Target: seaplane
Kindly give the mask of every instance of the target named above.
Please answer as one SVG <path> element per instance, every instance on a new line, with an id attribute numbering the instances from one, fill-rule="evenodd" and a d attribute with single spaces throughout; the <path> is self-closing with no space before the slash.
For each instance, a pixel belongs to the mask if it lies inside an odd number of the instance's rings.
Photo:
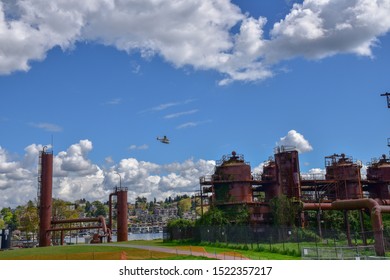
<path id="1" fill-rule="evenodd" d="M 165 136 L 161 138 L 157 137 L 157 140 L 161 142 L 161 143 L 168 144 L 170 143 L 170 140 Z"/>

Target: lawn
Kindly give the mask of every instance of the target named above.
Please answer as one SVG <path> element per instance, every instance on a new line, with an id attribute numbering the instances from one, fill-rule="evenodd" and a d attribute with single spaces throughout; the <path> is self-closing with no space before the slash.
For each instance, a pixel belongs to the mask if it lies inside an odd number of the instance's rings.
<path id="1" fill-rule="evenodd" d="M 123 259 L 130 260 L 157 260 L 195 259 L 206 259 L 193 256 L 183 256 L 161 252 L 136 249 L 131 248 L 108 246 L 100 246 L 96 245 L 92 246 L 84 245 L 71 245 L 69 246 L 65 246 L 45 247 L 21 249 L 9 250 L 0 252 L 0 260 L 77 260 L 119 260 Z"/>
<path id="2" fill-rule="evenodd" d="M 111 246 L 105 244 L 104 246 L 94 245 L 95 246 L 85 245 L 75 245 L 59 246 L 19 249 L 0 251 L 0 259 L 7 260 L 119 260 L 123 259 L 132 260 L 187 260 L 206 259 L 208 258 L 193 256 L 190 254 L 187 256 L 149 250 L 144 250 L 125 247 Z M 174 242 L 170 243 L 166 243 L 161 240 L 153 240 L 151 241 L 134 241 L 122 242 L 115 244 L 129 244 L 155 246 L 173 247 L 179 250 L 187 250 L 191 252 L 206 252 L 214 254 L 224 254 L 232 256 L 238 259 L 245 257 L 252 259 L 273 260 L 301 259 L 298 257 L 294 257 L 281 254 L 263 251 L 264 252 L 258 252 L 251 250 L 243 250 L 224 248 L 208 245 L 197 245 L 179 244 Z"/>

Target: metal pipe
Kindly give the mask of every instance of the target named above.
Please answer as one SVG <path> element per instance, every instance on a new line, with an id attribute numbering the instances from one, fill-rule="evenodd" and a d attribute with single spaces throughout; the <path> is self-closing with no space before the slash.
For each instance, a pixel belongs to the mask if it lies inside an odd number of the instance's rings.
<path id="1" fill-rule="evenodd" d="M 383 232 L 382 213 L 390 213 L 390 206 L 386 205 L 380 205 L 376 200 L 368 198 L 363 199 L 338 200 L 331 203 L 303 203 L 303 210 L 316 210 L 320 209 L 319 207 L 324 210 L 358 210 L 364 208 L 370 210 L 371 216 L 371 222 L 374 233 L 375 245 L 375 251 L 378 256 L 385 256 L 385 251 L 383 239 Z"/>
<path id="2" fill-rule="evenodd" d="M 101 229 L 101 226 L 82 226 L 78 227 L 70 227 L 56 228 L 52 228 L 47 231 L 54 232 L 55 232 L 62 231 L 60 232 L 67 231 L 79 230 L 90 229 Z"/>
<path id="3" fill-rule="evenodd" d="M 57 220 L 51 221 L 52 226 L 53 225 L 60 224 L 72 223 L 87 222 L 100 222 L 101 224 L 101 226 L 97 226 L 97 227 L 98 228 L 102 228 L 103 232 L 106 234 L 109 232 L 106 224 L 105 219 L 103 216 L 99 216 L 95 218 L 83 218 L 75 219 Z M 51 228 L 50 231 L 55 231 L 58 229 L 54 228 Z M 91 227 L 82 227 L 85 228 L 93 228 Z M 95 228 L 96 228 L 96 227 L 92 227 Z"/>
<path id="4" fill-rule="evenodd" d="M 332 210 L 332 204 L 330 203 L 303 203 L 303 210 Z"/>
<path id="5" fill-rule="evenodd" d="M 112 231 L 112 196 L 117 194 L 115 193 L 111 193 L 109 196 L 109 217 L 108 226 Z"/>

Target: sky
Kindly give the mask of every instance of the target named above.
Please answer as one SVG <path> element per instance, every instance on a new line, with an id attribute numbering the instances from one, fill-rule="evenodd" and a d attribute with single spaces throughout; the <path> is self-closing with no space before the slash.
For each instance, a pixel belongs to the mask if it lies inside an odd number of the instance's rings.
<path id="1" fill-rule="evenodd" d="M 233 151 L 243 155 L 254 172 L 261 172 L 262 166 L 274 153 L 274 148 L 281 145 L 297 147 L 300 154 L 301 174 L 324 172 L 324 156 L 344 153 L 365 165 L 373 159 L 388 153 L 387 140 L 390 134 L 387 124 L 390 116 L 385 97 L 380 95 L 389 91 L 390 33 L 390 0 L 275 0 L 271 1 L 217 0 L 0 0 L 0 207 L 15 207 L 37 198 L 38 154 L 45 145 L 54 151 L 53 197 L 71 201 L 81 199 L 106 201 L 115 186 L 128 187 L 130 203 L 138 196 L 160 200 L 175 195 L 192 194 L 199 189 L 199 177 L 213 172 L 216 161 Z M 155 139 L 167 135 L 171 144 L 164 144 Z"/>

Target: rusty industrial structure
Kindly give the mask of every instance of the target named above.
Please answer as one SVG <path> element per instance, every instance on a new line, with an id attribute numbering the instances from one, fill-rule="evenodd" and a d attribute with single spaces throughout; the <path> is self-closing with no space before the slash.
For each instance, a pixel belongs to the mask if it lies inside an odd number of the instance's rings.
<path id="1" fill-rule="evenodd" d="M 101 243 L 105 237 L 107 242 L 111 242 L 112 238 L 113 223 L 112 214 L 113 208 L 112 197 L 117 195 L 117 241 L 127 241 L 128 228 L 127 225 L 127 188 L 115 188 L 113 193 L 109 197 L 109 222 L 107 226 L 106 221 L 103 216 L 87 218 L 56 220 L 52 218 L 53 202 L 52 197 L 53 179 L 53 151 L 46 151 L 46 146 L 41 152 L 39 158 L 38 194 L 39 228 L 39 246 L 44 247 L 54 245 L 53 239 L 55 239 L 55 233 L 60 232 L 59 244 L 63 245 L 65 232 L 85 230 L 89 229 L 97 230 L 93 237 L 91 243 Z"/>
<path id="2" fill-rule="evenodd" d="M 344 211 L 345 217 L 348 210 L 368 210 L 371 216 L 371 222 L 374 233 L 376 254 L 380 256 L 384 256 L 382 213 L 390 213 L 390 160 L 384 155 L 378 160 L 374 160 L 367 166 L 367 179 L 362 179 L 361 172 L 362 164 L 343 154 L 336 154 L 325 157 L 326 175 L 322 176 L 303 177 L 300 172 L 298 151 L 291 147 L 277 147 L 273 156 L 264 165 L 262 174 L 252 174 L 249 163 L 245 162 L 244 156 L 238 154 L 234 151 L 229 155 L 223 156 L 221 160 L 216 163 L 214 174 L 200 177 L 200 193 L 202 213 L 204 207 L 211 206 L 224 210 L 237 209 L 237 205 L 245 206 L 249 211 L 251 225 L 261 226 L 265 227 L 271 223 L 271 199 L 284 195 L 292 201 L 301 204 L 303 213 L 310 210 L 320 211 L 333 210 Z"/>
<path id="3" fill-rule="evenodd" d="M 117 207 L 116 205 L 117 213 L 117 242 L 124 241 L 128 241 L 128 218 L 127 213 L 128 209 L 127 196 L 127 188 L 119 187 L 119 188 L 115 187 L 114 192 L 109 195 L 109 228 L 112 229 L 113 227 L 113 220 L 112 216 L 113 206 L 113 196 L 117 196 Z"/>

